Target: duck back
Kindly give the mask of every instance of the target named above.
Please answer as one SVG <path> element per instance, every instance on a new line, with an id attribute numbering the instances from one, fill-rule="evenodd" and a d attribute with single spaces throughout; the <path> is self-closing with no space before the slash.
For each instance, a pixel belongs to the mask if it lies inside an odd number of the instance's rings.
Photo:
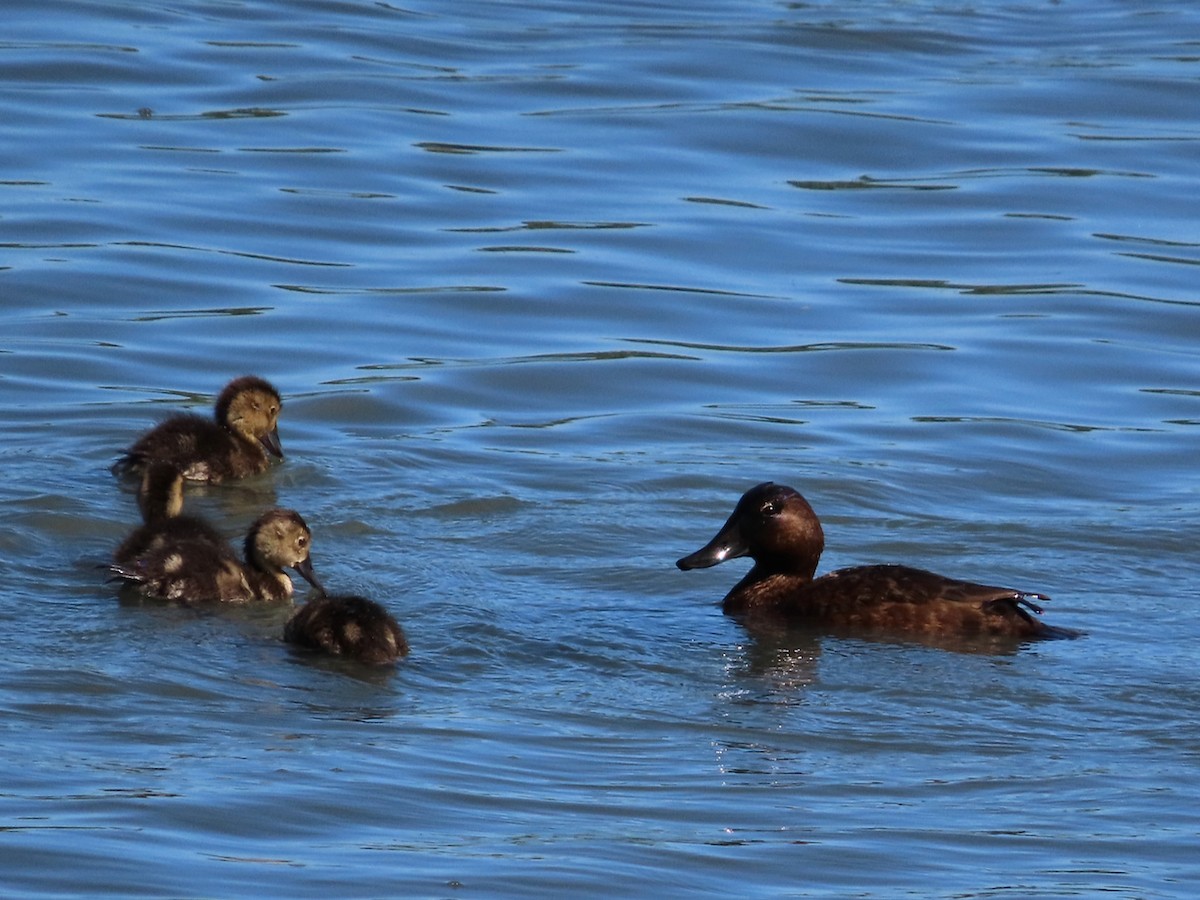
<path id="1" fill-rule="evenodd" d="M 132 531 L 114 552 L 114 561 L 119 566 L 132 570 L 140 559 L 168 547 L 198 543 L 202 545 L 224 546 L 224 539 L 212 526 L 198 517 L 182 515 L 183 499 L 183 477 L 178 468 L 168 462 L 156 461 L 146 465 L 138 493 L 138 504 L 144 523 Z"/>
<path id="2" fill-rule="evenodd" d="M 265 471 L 269 464 L 266 450 L 258 443 L 223 428 L 215 422 L 194 414 L 181 414 L 166 420 L 140 437 L 113 466 L 114 473 L 122 476 L 142 473 L 152 461 L 164 462 L 174 466 L 189 480 L 215 483 L 242 478 Z"/>
<path id="3" fill-rule="evenodd" d="M 285 625 L 284 640 L 296 646 L 373 665 L 392 664 L 408 653 L 408 644 L 402 628 L 381 605 L 361 596 L 342 595 L 314 598 L 298 609 Z"/>
<path id="4" fill-rule="evenodd" d="M 114 551 L 114 561 L 122 567 L 133 567 L 139 559 L 156 554 L 163 549 L 181 545 L 222 546 L 225 542 L 223 537 L 207 522 L 196 516 L 181 515 L 158 522 L 144 524 L 134 529 Z"/>
<path id="5" fill-rule="evenodd" d="M 918 634 L 1001 635 L 1020 637 L 1050 636 L 1051 629 L 1034 616 L 1043 610 L 1034 600 L 1047 600 L 1046 596 L 948 578 L 928 571 L 900 565 L 868 565 L 837 570 L 810 581 L 781 573 L 757 577 L 753 571 L 726 596 L 723 607 L 731 615 L 752 615 L 763 610 L 787 618 L 845 628 Z"/>

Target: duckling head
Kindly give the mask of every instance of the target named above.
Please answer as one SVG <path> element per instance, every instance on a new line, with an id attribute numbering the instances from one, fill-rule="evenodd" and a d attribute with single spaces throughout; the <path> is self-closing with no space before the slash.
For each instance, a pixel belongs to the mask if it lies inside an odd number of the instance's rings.
<path id="1" fill-rule="evenodd" d="M 824 534 L 817 516 L 803 496 L 790 487 L 767 482 L 753 487 L 744 494 L 726 522 L 714 537 L 701 549 L 678 560 L 677 565 L 682 570 L 711 567 L 732 558 L 749 556 L 759 565 L 772 572 L 785 572 L 812 578 L 824 547 Z"/>
<path id="2" fill-rule="evenodd" d="M 283 453 L 277 430 L 278 418 L 282 408 L 282 402 L 279 392 L 267 381 L 256 376 L 243 376 L 232 381 L 224 388 L 218 398 L 215 408 L 216 419 L 223 426 L 253 441 L 257 441 L 272 454 L 282 459 Z"/>
<path id="3" fill-rule="evenodd" d="M 245 547 L 246 560 L 259 568 L 278 573 L 281 580 L 287 582 L 288 593 L 291 593 L 291 582 L 283 572 L 283 568 L 293 568 L 319 592 L 324 593 L 324 589 L 313 571 L 310 554 L 311 532 L 301 516 L 293 510 L 276 508 L 264 513 L 251 527 L 247 535 Z"/>

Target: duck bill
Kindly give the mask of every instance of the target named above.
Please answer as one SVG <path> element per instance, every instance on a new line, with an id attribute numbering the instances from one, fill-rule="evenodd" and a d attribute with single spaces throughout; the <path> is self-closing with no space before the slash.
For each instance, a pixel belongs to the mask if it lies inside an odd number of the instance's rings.
<path id="1" fill-rule="evenodd" d="M 681 571 L 714 566 L 727 560 L 748 555 L 749 549 L 738 525 L 732 518 L 728 521 L 711 541 L 699 550 L 678 560 L 676 564 Z"/>
<path id="2" fill-rule="evenodd" d="M 284 458 L 283 452 L 278 433 L 277 426 L 260 438 L 260 443 L 272 454 L 280 459 Z"/>
<path id="3" fill-rule="evenodd" d="M 311 557 L 307 557 L 295 564 L 294 569 L 322 595 L 325 593 L 325 589 L 314 573 L 311 561 Z"/>

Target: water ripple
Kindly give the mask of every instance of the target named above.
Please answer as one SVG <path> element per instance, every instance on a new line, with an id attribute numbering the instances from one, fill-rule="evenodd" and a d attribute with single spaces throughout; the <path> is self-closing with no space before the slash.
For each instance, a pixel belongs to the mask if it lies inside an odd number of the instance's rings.
<path id="1" fill-rule="evenodd" d="M 779 354 L 840 351 L 881 350 L 922 350 L 953 351 L 957 349 L 953 345 L 930 343 L 898 342 L 828 342 L 794 345 L 758 346 L 699 343 L 663 340 L 636 339 L 636 343 L 659 344 L 690 349 L 737 353 L 756 353 Z"/>
<path id="2" fill-rule="evenodd" d="M 414 145 L 420 149 L 433 153 L 468 155 L 491 153 L 503 154 L 544 153 L 557 153 L 562 152 L 561 148 L 541 147 L 487 145 L 441 142 L 419 142 Z"/>
<path id="3" fill-rule="evenodd" d="M 220 248 L 139 240 L 113 242 L 112 246 L 147 247 L 160 249 L 181 250 L 200 253 L 209 253 L 293 265 L 340 268 L 349 268 L 352 264 L 339 262 L 308 260 L 298 258 L 275 256 L 259 253 Z"/>
<path id="4" fill-rule="evenodd" d="M 583 284 L 598 287 L 605 287 L 623 289 L 672 292 L 690 294 L 704 294 L 718 296 L 772 299 L 769 295 L 757 294 L 719 289 L 677 285 L 599 281 L 586 280 Z"/>

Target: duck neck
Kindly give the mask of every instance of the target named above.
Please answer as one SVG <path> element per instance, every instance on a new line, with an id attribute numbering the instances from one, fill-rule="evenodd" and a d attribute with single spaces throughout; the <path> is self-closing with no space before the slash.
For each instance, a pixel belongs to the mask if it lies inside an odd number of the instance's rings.
<path id="1" fill-rule="evenodd" d="M 257 546 L 257 534 L 252 530 L 247 536 L 244 546 L 244 555 L 247 569 L 256 583 L 257 593 L 264 598 L 286 599 L 292 596 L 294 589 L 291 579 L 281 566 L 267 559 Z"/>
<path id="2" fill-rule="evenodd" d="M 284 570 L 276 570 L 270 574 L 274 579 L 276 584 L 281 592 L 283 598 L 291 598 L 294 592 L 294 586 L 292 580 Z"/>
<path id="3" fill-rule="evenodd" d="M 819 559 L 819 555 L 780 555 L 778 556 L 763 556 L 756 558 L 752 568 L 745 578 L 750 581 L 758 581 L 771 576 L 782 575 L 807 583 L 813 580 Z"/>
<path id="4" fill-rule="evenodd" d="M 228 424 L 223 427 L 240 448 L 242 452 L 253 454 L 255 456 L 265 456 L 266 454 L 259 441 L 252 435 L 238 427 Z"/>
<path id="5" fill-rule="evenodd" d="M 294 590 L 292 581 L 285 571 L 277 567 L 264 564 L 261 560 L 252 557 L 248 562 L 249 575 L 254 584 L 255 593 L 260 599 L 269 600 L 280 600 L 292 597 Z"/>

